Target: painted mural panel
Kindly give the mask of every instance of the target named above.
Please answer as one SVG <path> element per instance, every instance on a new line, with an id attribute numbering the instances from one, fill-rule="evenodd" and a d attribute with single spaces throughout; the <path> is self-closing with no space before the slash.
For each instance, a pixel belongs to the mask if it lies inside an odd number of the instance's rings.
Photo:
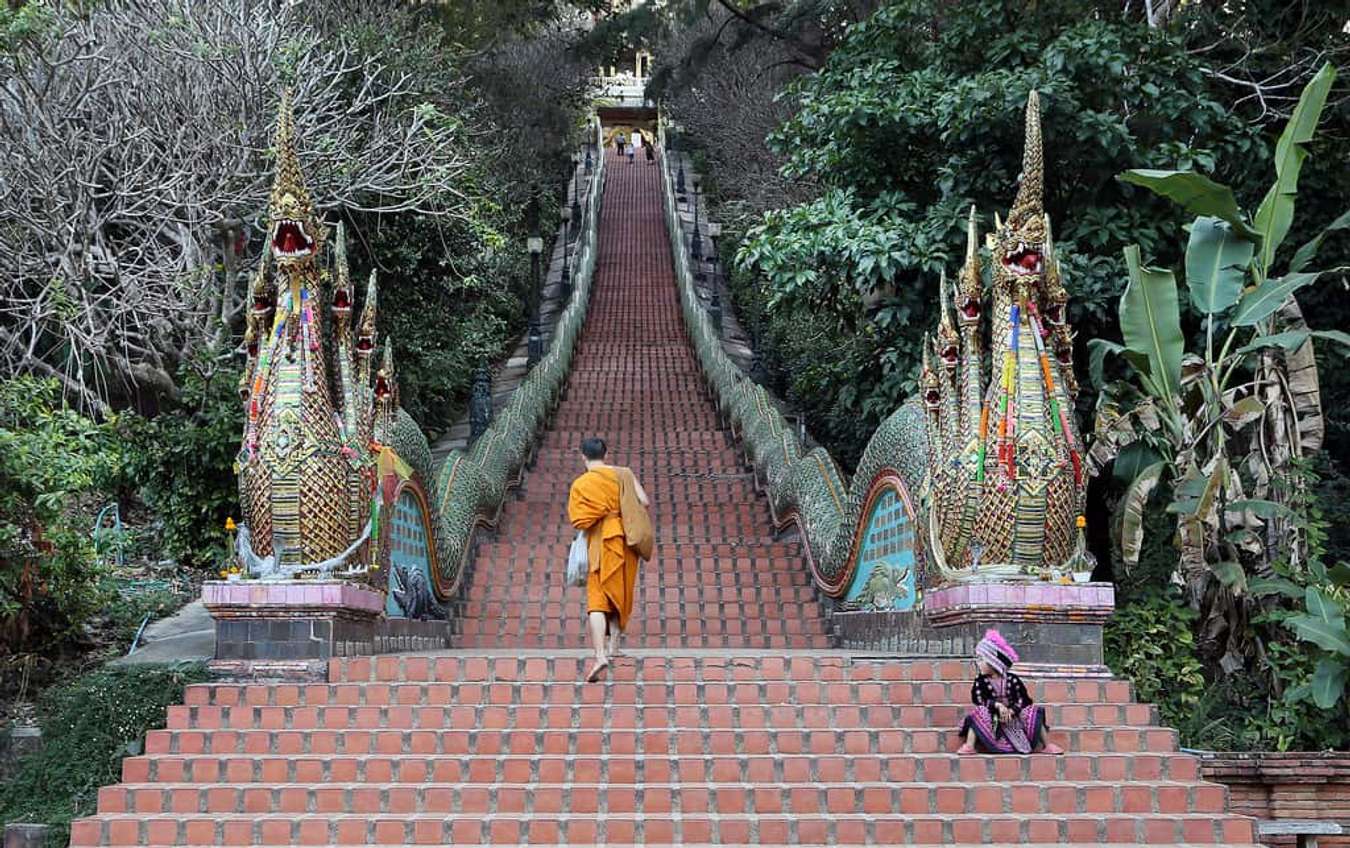
<path id="1" fill-rule="evenodd" d="M 878 494 L 866 519 L 858 556 L 857 571 L 845 597 L 846 609 L 912 611 L 916 601 L 916 568 L 914 526 L 904 502 L 894 489 L 887 488 Z"/>
<path id="2" fill-rule="evenodd" d="M 389 524 L 390 568 L 386 607 L 386 614 L 391 617 L 422 618 L 436 617 L 438 605 L 431 590 L 431 542 L 422 504 L 415 490 L 405 487 L 396 500 Z"/>

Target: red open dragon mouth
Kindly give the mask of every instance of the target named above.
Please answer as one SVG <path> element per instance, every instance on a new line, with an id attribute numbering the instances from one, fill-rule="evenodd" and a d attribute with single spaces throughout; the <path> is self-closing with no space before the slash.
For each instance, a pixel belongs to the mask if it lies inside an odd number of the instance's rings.
<path id="1" fill-rule="evenodd" d="M 1028 276 L 1042 274 L 1043 266 L 1043 256 L 1040 250 L 1020 243 L 1017 249 L 1006 254 L 1003 260 L 1004 267 L 1012 274 L 1018 276 Z"/>
<path id="2" fill-rule="evenodd" d="M 924 399 L 927 406 L 931 408 L 936 408 L 940 403 L 941 396 L 939 391 L 936 389 L 928 389 L 924 394 Z"/>
<path id="3" fill-rule="evenodd" d="M 272 244 L 274 255 L 279 259 L 295 259 L 302 258 L 312 255 L 314 251 L 314 241 L 307 235 L 303 224 L 297 220 L 282 219 L 275 224 L 273 233 Z"/>
<path id="4" fill-rule="evenodd" d="M 349 311 L 351 307 L 351 300 L 349 291 L 345 288 L 339 288 L 334 292 L 333 308 L 340 311 Z"/>
<path id="5" fill-rule="evenodd" d="M 963 299 L 958 306 L 958 310 L 961 318 L 967 321 L 975 321 L 979 319 L 981 308 L 980 302 L 974 298 L 967 297 Z"/>
<path id="6" fill-rule="evenodd" d="M 1062 324 L 1064 319 L 1064 313 L 1062 304 L 1051 304 L 1045 308 L 1044 313 L 1046 321 L 1049 325 L 1057 326 Z"/>
<path id="7" fill-rule="evenodd" d="M 950 344 L 943 347 L 938 355 L 945 366 L 950 367 L 954 367 L 958 364 L 959 356 L 959 351 L 957 345 Z"/>

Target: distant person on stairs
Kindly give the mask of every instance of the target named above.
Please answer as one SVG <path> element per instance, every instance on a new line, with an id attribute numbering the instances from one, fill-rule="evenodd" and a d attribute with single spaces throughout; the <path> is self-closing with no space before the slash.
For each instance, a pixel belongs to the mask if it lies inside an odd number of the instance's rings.
<path id="1" fill-rule="evenodd" d="M 569 519 L 575 528 L 586 532 L 589 557 L 587 584 L 587 606 L 588 626 L 595 652 L 594 664 L 587 676 L 588 683 L 598 679 L 617 652 L 619 636 L 626 628 L 633 604 L 639 557 L 644 560 L 651 557 L 654 536 L 647 508 L 651 502 L 630 469 L 606 465 L 607 445 L 601 438 L 591 437 L 582 441 L 581 450 L 587 470 L 571 485 L 568 508 Z"/>
<path id="2" fill-rule="evenodd" d="M 1050 754 L 1062 754 L 1064 750 L 1048 741 L 1044 709 L 1033 702 L 1022 680 L 1010 670 L 1019 658 L 1015 650 L 997 630 L 990 629 L 976 646 L 976 658 L 979 674 L 973 684 L 971 696 L 974 707 L 967 715 L 961 731 L 965 741 L 957 753 L 967 755 L 982 751 L 990 753 L 1028 753 L 1039 751 Z"/>

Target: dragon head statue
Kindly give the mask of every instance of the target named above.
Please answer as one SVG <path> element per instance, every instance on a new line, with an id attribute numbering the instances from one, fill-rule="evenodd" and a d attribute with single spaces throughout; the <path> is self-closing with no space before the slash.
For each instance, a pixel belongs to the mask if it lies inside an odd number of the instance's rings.
<path id="1" fill-rule="evenodd" d="M 252 282 L 244 348 L 246 365 L 240 388 L 247 421 L 236 464 L 245 525 L 238 536 L 239 558 L 252 574 L 285 576 L 303 572 L 330 573 L 363 559 L 359 555 L 369 533 L 375 462 L 369 446 L 378 410 L 388 418 L 397 399 L 391 359 L 381 371 L 382 400 L 378 402 L 369 371 L 373 345 L 363 352 L 353 344 L 351 323 L 352 295 L 344 232 L 339 225 L 331 268 L 320 266 L 328 229 L 320 221 L 301 170 L 290 94 L 281 97 L 275 140 L 275 174 L 269 202 L 268 244 Z M 361 318 L 361 338 L 374 335 L 375 284 L 372 278 Z M 326 343 L 331 315 L 333 344 Z M 322 305 L 331 286 L 327 316 Z"/>
<path id="2" fill-rule="evenodd" d="M 1084 480 L 1072 405 L 1077 386 L 1072 373 L 1072 336 L 1066 320 L 1067 294 L 1053 250 L 1049 222 L 1043 210 L 1044 175 L 1039 98 L 1033 90 L 1027 102 L 1023 167 L 1016 197 L 1006 220 L 998 220 L 986 242 L 992 264 L 992 306 L 985 308 L 975 210 L 969 219 L 966 258 L 953 293 L 955 322 L 945 279 L 940 284 L 941 315 L 936 338 L 926 350 L 920 383 L 929 439 L 929 550 L 939 569 L 947 579 L 985 579 L 1025 575 L 1060 566 L 1071 555 L 1084 493 Z M 982 372 L 986 317 L 992 375 L 986 380 Z"/>

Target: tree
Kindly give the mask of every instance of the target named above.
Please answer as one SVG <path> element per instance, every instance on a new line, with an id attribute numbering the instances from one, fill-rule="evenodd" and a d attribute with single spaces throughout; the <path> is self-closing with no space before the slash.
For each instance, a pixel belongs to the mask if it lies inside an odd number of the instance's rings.
<path id="1" fill-rule="evenodd" d="M 0 362 L 7 373 L 33 372 L 60 380 L 67 394 L 91 409 L 130 399 L 153 408 L 156 396 L 173 398 L 177 368 L 203 349 L 229 350 L 234 321 L 244 307 L 244 285 L 235 271 L 258 230 L 270 183 L 268 146 L 275 103 L 283 84 L 294 86 L 305 165 L 315 197 L 329 208 L 467 218 L 459 182 L 470 166 L 462 124 L 436 107 L 440 87 L 461 84 L 451 77 L 418 77 L 400 72 L 389 53 L 364 51 L 350 28 L 333 32 L 306 17 L 309 4 L 256 4 L 226 0 L 153 0 L 147 3 L 112 3 L 82 14 L 63 6 L 30 5 L 0 13 L 0 142 L 7 151 L 0 166 Z M 362 22 L 413 38 L 420 25 L 399 11 L 371 11 Z"/>

